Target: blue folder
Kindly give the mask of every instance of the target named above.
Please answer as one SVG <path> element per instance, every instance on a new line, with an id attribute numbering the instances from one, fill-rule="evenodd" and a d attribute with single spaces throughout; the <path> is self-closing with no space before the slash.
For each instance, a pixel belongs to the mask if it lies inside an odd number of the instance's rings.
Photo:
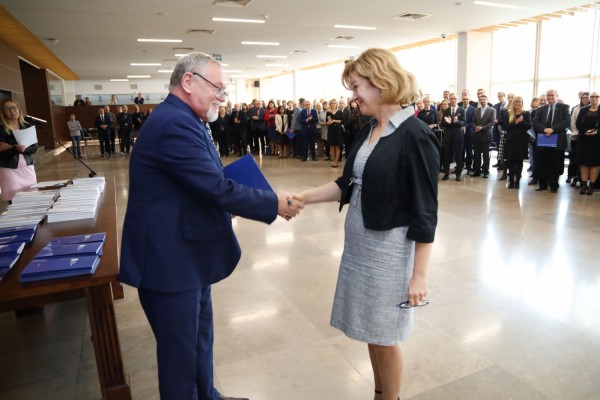
<path id="1" fill-rule="evenodd" d="M 16 242 L 20 242 L 31 243 L 35 234 L 35 231 L 30 231 L 26 232 L 20 232 L 10 235 L 4 235 L 0 236 L 0 245 L 5 244 Z"/>
<path id="2" fill-rule="evenodd" d="M 84 243 L 68 245 L 47 245 L 38 252 L 34 258 L 62 258 L 70 256 L 101 256 L 103 252 L 103 248 L 104 242 L 94 242 L 90 243 Z"/>
<path id="3" fill-rule="evenodd" d="M 59 237 L 51 239 L 48 245 L 64 245 L 84 243 L 100 242 L 104 242 L 106 238 L 106 233 L 105 232 L 101 233 L 98 233 L 82 235 L 73 236 L 65 237 Z"/>
<path id="4" fill-rule="evenodd" d="M 12 253 L 14 254 L 10 254 L 2 255 L 0 257 L 0 279 L 6 272 L 12 268 L 19 258 L 21 254 Z"/>
<path id="5" fill-rule="evenodd" d="M 288 137 L 289 137 L 290 140 L 293 140 L 296 135 L 294 132 L 292 132 L 289 128 L 283 133 Z"/>
<path id="6" fill-rule="evenodd" d="M 25 245 L 25 242 L 16 242 L 12 243 L 9 243 L 0 245 L 0 254 L 4 255 L 9 254 L 21 254 L 22 251 Z"/>
<path id="7" fill-rule="evenodd" d="M 223 170 L 225 177 L 233 180 L 238 183 L 258 189 L 273 191 L 273 190 L 259 168 L 253 157 L 249 153 L 247 155 L 224 167 Z"/>
<path id="8" fill-rule="evenodd" d="M 538 133 L 537 138 L 537 146 L 540 147 L 551 147 L 556 148 L 557 144 L 558 134 L 552 134 L 548 136 L 544 133 Z"/>
<path id="9" fill-rule="evenodd" d="M 4 236 L 6 235 L 10 235 L 23 233 L 28 232 L 35 232 L 37 228 L 37 225 L 23 225 L 25 226 L 10 227 L 4 228 L 0 228 L 0 235 Z"/>
<path id="10" fill-rule="evenodd" d="M 87 275 L 93 274 L 97 268 L 100 260 L 99 256 L 82 256 L 80 257 L 33 259 L 23 270 L 20 275 L 20 282 L 30 282 L 68 277 Z"/>

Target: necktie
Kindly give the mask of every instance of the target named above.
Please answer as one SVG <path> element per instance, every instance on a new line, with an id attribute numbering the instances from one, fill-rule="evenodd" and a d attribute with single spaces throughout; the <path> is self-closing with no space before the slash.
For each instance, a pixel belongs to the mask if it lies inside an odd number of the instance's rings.
<path id="1" fill-rule="evenodd" d="M 104 117 L 102 114 L 101 119 L 102 124 L 104 121 Z"/>
<path id="2" fill-rule="evenodd" d="M 455 108 L 452 108 L 451 113 L 451 117 L 453 118 L 455 114 L 455 110 L 456 112 Z"/>
<path id="3" fill-rule="evenodd" d="M 480 108 L 480 118 L 484 118 L 483 117 L 485 110 L 482 108 Z"/>
<path id="4" fill-rule="evenodd" d="M 554 114 L 554 105 L 551 105 L 549 108 L 547 119 L 547 123 L 546 124 L 549 129 L 552 125 Z"/>

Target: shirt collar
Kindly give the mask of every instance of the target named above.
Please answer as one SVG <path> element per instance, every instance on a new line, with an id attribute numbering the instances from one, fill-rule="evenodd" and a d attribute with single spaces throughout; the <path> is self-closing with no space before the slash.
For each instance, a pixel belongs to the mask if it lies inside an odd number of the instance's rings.
<path id="1" fill-rule="evenodd" d="M 395 130 L 406 120 L 415 114 L 415 106 L 411 105 L 405 108 L 404 108 L 396 113 L 390 118 L 389 123 Z M 370 122 L 371 127 L 376 126 L 378 122 L 374 117 Z"/>

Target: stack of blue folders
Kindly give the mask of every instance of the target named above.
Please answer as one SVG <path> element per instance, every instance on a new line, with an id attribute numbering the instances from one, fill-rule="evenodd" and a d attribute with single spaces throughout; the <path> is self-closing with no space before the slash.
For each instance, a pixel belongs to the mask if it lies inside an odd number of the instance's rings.
<path id="1" fill-rule="evenodd" d="M 103 250 L 106 233 L 98 233 L 94 234 L 65 237 L 60 237 L 52 239 L 45 247 L 41 249 L 31 262 L 27 265 L 21 273 L 20 278 L 20 282 L 31 282 L 43 280 L 77 276 L 93 274 L 97 269 Z"/>
<path id="2" fill-rule="evenodd" d="M 37 225 L 32 225 L 28 226 L 22 226 L 0 229 L 0 281 L 8 271 L 12 268 L 19 258 L 24 246 L 32 241 L 36 231 Z"/>

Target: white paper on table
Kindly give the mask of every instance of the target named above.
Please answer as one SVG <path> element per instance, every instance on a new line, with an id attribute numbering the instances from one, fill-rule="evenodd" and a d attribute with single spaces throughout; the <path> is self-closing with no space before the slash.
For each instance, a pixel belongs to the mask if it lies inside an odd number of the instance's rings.
<path id="1" fill-rule="evenodd" d="M 30 127 L 25 129 L 20 130 L 14 129 L 13 133 L 18 143 L 27 147 L 38 142 L 35 126 Z"/>

